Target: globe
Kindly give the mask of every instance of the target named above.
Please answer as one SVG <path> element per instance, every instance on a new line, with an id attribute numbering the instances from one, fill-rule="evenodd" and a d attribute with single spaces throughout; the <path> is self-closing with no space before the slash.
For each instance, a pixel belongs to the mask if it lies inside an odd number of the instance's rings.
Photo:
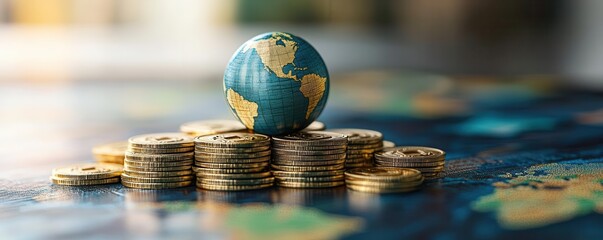
<path id="1" fill-rule="evenodd" d="M 242 122 L 247 128 L 259 133 L 270 135 L 281 135 L 291 133 L 303 129 L 315 120 L 321 113 L 327 101 L 329 90 L 329 78 L 326 66 L 320 55 L 308 42 L 292 34 L 280 32 L 271 32 L 259 35 L 245 42 L 234 54 L 227 65 L 224 76 L 224 88 L 226 100 L 236 118 Z"/>

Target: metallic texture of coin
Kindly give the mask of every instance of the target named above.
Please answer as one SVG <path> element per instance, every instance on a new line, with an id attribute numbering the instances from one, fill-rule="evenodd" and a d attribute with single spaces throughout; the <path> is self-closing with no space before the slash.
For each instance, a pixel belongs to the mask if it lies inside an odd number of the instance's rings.
<path id="1" fill-rule="evenodd" d="M 190 147 L 172 148 L 143 148 L 133 147 L 131 146 L 126 150 L 134 153 L 153 154 L 162 154 L 183 153 L 190 152 L 194 151 L 194 147 Z"/>
<path id="2" fill-rule="evenodd" d="M 271 158 L 275 161 L 287 160 L 292 161 L 320 161 L 339 160 L 343 160 L 347 157 L 345 153 L 340 153 L 342 154 L 322 155 L 289 155 L 291 154 L 285 155 L 273 154 Z"/>
<path id="3" fill-rule="evenodd" d="M 100 179 L 85 179 L 83 180 L 79 179 L 63 178 L 55 177 L 51 177 L 51 180 L 53 184 L 61 185 L 74 186 L 80 186 L 95 185 L 108 184 L 117 183 L 121 180 L 120 179 L 119 177 L 115 177 Z"/>
<path id="4" fill-rule="evenodd" d="M 270 164 L 268 162 L 254 163 L 237 163 L 233 164 L 225 163 L 214 163 L 196 162 L 195 165 L 200 167 L 211 168 L 253 168 L 266 167 Z"/>
<path id="5" fill-rule="evenodd" d="M 219 185 L 209 184 L 197 183 L 197 187 L 203 189 L 207 190 L 220 191 L 238 191 L 255 190 L 273 187 L 273 183 L 258 185 Z"/>
<path id="6" fill-rule="evenodd" d="M 342 181 L 344 180 L 344 176 L 342 173 L 341 175 L 329 176 L 306 177 L 275 177 L 281 182 L 329 182 Z"/>
<path id="7" fill-rule="evenodd" d="M 224 185 L 236 185 L 240 186 L 245 185 L 260 185 L 269 184 L 274 182 L 274 177 L 265 177 L 267 178 L 245 179 L 226 179 L 204 178 L 198 178 L 197 181 L 198 184 L 203 184 Z"/>
<path id="8" fill-rule="evenodd" d="M 122 185 L 129 188 L 148 189 L 162 189 L 177 188 L 189 186 L 192 184 L 192 181 L 173 182 L 161 183 L 144 183 L 136 182 L 122 181 Z"/>
<path id="9" fill-rule="evenodd" d="M 210 147 L 196 146 L 195 149 L 196 152 L 213 153 L 224 153 L 231 154 L 250 153 L 261 152 L 265 151 L 270 150 L 270 146 L 264 146 L 252 148 L 232 148 L 214 147 Z"/>
<path id="10" fill-rule="evenodd" d="M 281 145 L 293 145 L 314 146 L 337 145 L 343 145 L 347 144 L 347 138 L 345 135 L 337 133 L 322 131 L 308 131 L 306 132 L 302 131 L 283 136 L 277 137 L 273 137 L 273 141 L 276 146 Z"/>
<path id="11" fill-rule="evenodd" d="M 359 168 L 353 169 L 346 171 L 345 175 L 352 178 L 357 179 L 362 179 L 379 181 L 382 180 L 395 180 L 414 179 L 421 176 L 421 172 L 417 170 L 409 168 L 380 167 L 369 167 L 367 168 Z"/>
<path id="12" fill-rule="evenodd" d="M 96 179 L 103 179 L 117 177 L 120 175 L 123 170 L 123 166 L 116 164 L 94 163 L 89 163 L 85 164 L 78 164 L 66 167 L 58 168 L 54 169 L 52 172 L 53 177 L 64 179 L 75 179 L 79 180 Z"/>
<path id="13" fill-rule="evenodd" d="M 194 156 L 194 152 L 177 153 L 169 154 L 150 154 L 140 153 L 126 152 L 125 157 L 127 160 L 134 161 L 176 161 L 189 160 L 193 158 Z"/>
<path id="14" fill-rule="evenodd" d="M 347 184 L 346 187 L 351 190 L 356 191 L 371 193 L 397 193 L 410 192 L 415 191 L 420 189 L 420 187 L 414 187 L 406 188 L 402 187 L 398 188 L 379 188 L 368 186 L 361 186 L 349 184 Z"/>
<path id="15" fill-rule="evenodd" d="M 136 148 L 182 148 L 195 146 L 192 138 L 182 133 L 155 133 L 153 134 L 147 134 L 134 136 L 129 139 L 129 147 Z"/>
<path id="16" fill-rule="evenodd" d="M 345 182 L 344 181 L 330 182 L 284 182 L 276 181 L 277 185 L 281 187 L 300 188 L 324 188 L 341 186 L 345 184 Z"/>
<path id="17" fill-rule="evenodd" d="M 348 128 L 346 129 L 330 129 L 329 131 L 343 134 L 347 136 L 349 145 L 360 144 L 372 144 L 379 143 L 383 141 L 383 137 L 381 133 L 376 131 L 371 130 L 359 129 Z"/>
<path id="18" fill-rule="evenodd" d="M 319 166 L 297 166 L 283 165 L 273 164 L 270 166 L 274 169 L 283 171 L 294 172 L 309 172 L 324 171 L 339 170 L 344 169 L 344 164 L 327 165 Z"/>
<path id="19" fill-rule="evenodd" d="M 380 152 L 374 154 L 377 159 L 388 159 L 399 160 L 414 161 L 412 160 L 421 161 L 435 159 L 441 159 L 445 158 L 445 152 L 439 149 L 429 147 L 415 146 L 402 146 L 398 147 L 385 149 Z"/>
<path id="20" fill-rule="evenodd" d="M 278 170 L 272 172 L 275 177 L 315 177 L 328 176 L 332 176 L 343 175 L 345 171 L 343 170 L 320 171 L 308 172 L 302 172 L 282 171 Z"/>
<path id="21" fill-rule="evenodd" d="M 317 166 L 332 165 L 343 164 L 345 163 L 345 159 L 335 160 L 313 161 L 308 161 L 290 160 L 286 160 L 274 159 L 273 158 L 272 163 L 278 165 L 299 166 Z"/>
<path id="22" fill-rule="evenodd" d="M 168 167 L 142 167 L 132 166 L 125 163 L 124 166 L 124 170 L 140 172 L 163 172 L 178 171 L 189 170 L 191 169 L 191 165 L 178 166 Z"/>
<path id="23" fill-rule="evenodd" d="M 234 173 L 230 174 L 226 173 L 209 173 L 201 172 L 197 173 L 197 177 L 201 178 L 222 179 L 254 179 L 271 177 L 272 175 L 273 174 L 269 171 L 265 171 L 267 172 L 247 173 Z"/>
<path id="24" fill-rule="evenodd" d="M 340 148 L 341 149 L 327 150 L 309 150 L 311 151 L 305 150 L 291 150 L 274 148 L 273 150 L 272 148 L 272 153 L 276 155 L 294 155 L 311 156 L 326 155 L 341 154 L 346 153 L 346 149 Z"/>
<path id="25" fill-rule="evenodd" d="M 192 181 L 194 177 L 192 175 L 186 176 L 163 177 L 150 178 L 148 177 L 139 177 L 128 175 L 130 174 L 123 173 L 121 176 L 122 181 L 141 183 L 158 183 L 175 182 Z"/>
<path id="26" fill-rule="evenodd" d="M 233 153 L 235 154 L 227 153 L 208 153 L 197 151 L 195 153 L 195 157 L 200 158 L 204 158 L 221 159 L 225 158 L 229 159 L 238 158 L 254 158 L 263 157 L 271 155 L 271 150 L 267 150 L 265 151 L 250 153 Z"/>
<path id="27" fill-rule="evenodd" d="M 266 146 L 270 146 L 270 137 L 261 134 L 249 133 L 223 133 L 225 134 L 220 134 L 196 137 L 194 141 L 198 147 L 223 147 L 230 148 L 234 147 L 241 148 L 247 147 L 252 148 Z"/>
<path id="28" fill-rule="evenodd" d="M 243 124 L 238 121 L 234 120 L 203 120 L 201 121 L 197 121 L 189 122 L 185 123 L 180 126 L 180 131 L 190 135 L 197 136 L 201 136 L 217 134 L 223 133 L 236 132 L 246 131 L 247 129 Z"/>
<path id="29" fill-rule="evenodd" d="M 128 165 L 128 166 L 143 167 L 169 167 L 182 166 L 186 166 L 186 165 L 190 166 L 193 164 L 193 160 L 176 161 L 162 162 L 148 162 L 134 161 L 130 161 L 126 159 L 124 163 Z"/>
<path id="30" fill-rule="evenodd" d="M 237 158 L 229 159 L 231 158 L 226 159 L 212 158 L 203 158 L 201 157 L 195 158 L 195 161 L 199 163 L 227 163 L 231 164 L 242 163 L 254 163 L 269 162 L 271 158 L 270 156 L 265 156 L 267 157 L 251 158 L 247 159 L 241 158 Z"/>
<path id="31" fill-rule="evenodd" d="M 193 170 L 197 175 L 205 173 L 220 174 L 234 174 L 251 173 L 255 173 L 268 171 L 266 166 L 255 167 L 253 168 L 209 168 L 193 166 Z"/>
<path id="32" fill-rule="evenodd" d="M 130 176 L 134 177 L 151 178 L 170 177 L 183 176 L 192 175 L 194 172 L 191 170 L 176 171 L 160 172 L 142 172 L 134 171 L 124 170 L 123 174 L 124 173 Z"/>

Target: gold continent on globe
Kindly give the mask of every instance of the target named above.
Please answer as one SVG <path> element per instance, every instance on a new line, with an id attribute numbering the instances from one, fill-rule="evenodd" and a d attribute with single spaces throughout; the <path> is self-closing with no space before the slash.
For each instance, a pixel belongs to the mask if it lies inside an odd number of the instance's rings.
<path id="1" fill-rule="evenodd" d="M 242 124 L 255 132 L 270 135 L 282 135 L 295 132 L 304 129 L 316 119 L 325 107 L 329 91 L 329 76 L 325 63 L 316 49 L 303 39 L 292 34 L 280 32 L 269 32 L 257 36 L 244 43 L 233 55 L 226 68 L 224 76 L 224 89 L 227 102 L 233 113 Z"/>

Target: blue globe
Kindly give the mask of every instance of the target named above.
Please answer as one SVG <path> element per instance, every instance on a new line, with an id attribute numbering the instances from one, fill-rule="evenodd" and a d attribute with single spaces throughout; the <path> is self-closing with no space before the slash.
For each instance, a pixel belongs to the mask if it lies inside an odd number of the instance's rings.
<path id="1" fill-rule="evenodd" d="M 325 64 L 318 52 L 306 41 L 289 33 L 277 32 L 272 32 L 259 35 L 245 42 L 233 55 L 226 68 L 224 76 L 224 89 L 226 99 L 234 115 L 248 128 L 258 133 L 270 135 L 281 135 L 291 133 L 303 129 L 315 120 L 323 110 L 327 100 L 329 91 L 329 75 Z"/>

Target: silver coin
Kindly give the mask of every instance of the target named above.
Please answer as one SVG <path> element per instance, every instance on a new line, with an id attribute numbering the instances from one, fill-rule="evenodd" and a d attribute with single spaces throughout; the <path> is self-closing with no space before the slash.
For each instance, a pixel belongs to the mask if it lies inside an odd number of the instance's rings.
<path id="1" fill-rule="evenodd" d="M 143 153 L 125 152 L 125 159 L 127 159 L 131 161 L 146 161 L 144 162 L 157 161 L 161 162 L 164 161 L 176 161 L 189 160 L 193 158 L 195 153 L 191 152 L 171 154 L 147 154 Z"/>
<path id="2" fill-rule="evenodd" d="M 310 131 L 304 132 L 302 131 L 279 137 L 274 137 L 273 142 L 277 145 L 289 145 L 312 146 L 339 145 L 343 145 L 347 144 L 347 138 L 345 135 L 337 133 L 322 131 Z"/>
<path id="3" fill-rule="evenodd" d="M 210 147 L 196 146 L 195 148 L 195 152 L 216 153 L 236 154 L 243 153 L 252 153 L 265 151 L 270 150 L 270 146 L 265 146 L 250 148 L 232 148 L 218 147 L 220 148 Z"/>
<path id="4" fill-rule="evenodd" d="M 424 160 L 440 159 L 445 158 L 445 152 L 439 149 L 427 147 L 415 146 L 399 146 L 401 147 L 389 148 L 383 150 L 383 151 L 375 153 L 375 157 L 378 159 L 399 160 L 403 160 L 410 161 L 415 160 L 419 161 Z"/>
<path id="5" fill-rule="evenodd" d="M 384 140 L 382 144 L 383 144 L 383 148 L 391 148 L 396 146 L 396 144 L 394 142 L 390 141 Z"/>
<path id="6" fill-rule="evenodd" d="M 276 148 L 272 150 L 272 153 L 278 155 L 301 155 L 308 156 L 329 155 L 346 153 L 346 149 L 342 148 L 333 150 L 327 150 L 311 151 L 305 150 L 307 151 L 301 150 L 292 150 L 276 149 Z"/>
<path id="7" fill-rule="evenodd" d="M 199 136 L 194 139 L 196 146 L 205 147 L 241 147 L 239 148 L 247 147 L 251 148 L 256 147 L 266 146 L 270 145 L 270 137 L 261 134 L 249 133 L 223 133 L 225 134 L 220 134 L 204 136 Z"/>
<path id="8" fill-rule="evenodd" d="M 234 154 L 224 153 L 208 153 L 196 151 L 195 153 L 195 157 L 197 158 L 212 159 L 223 159 L 244 158 L 254 158 L 263 157 L 271 155 L 271 150 L 270 150 L 265 151 L 252 153 L 238 153 Z"/>

